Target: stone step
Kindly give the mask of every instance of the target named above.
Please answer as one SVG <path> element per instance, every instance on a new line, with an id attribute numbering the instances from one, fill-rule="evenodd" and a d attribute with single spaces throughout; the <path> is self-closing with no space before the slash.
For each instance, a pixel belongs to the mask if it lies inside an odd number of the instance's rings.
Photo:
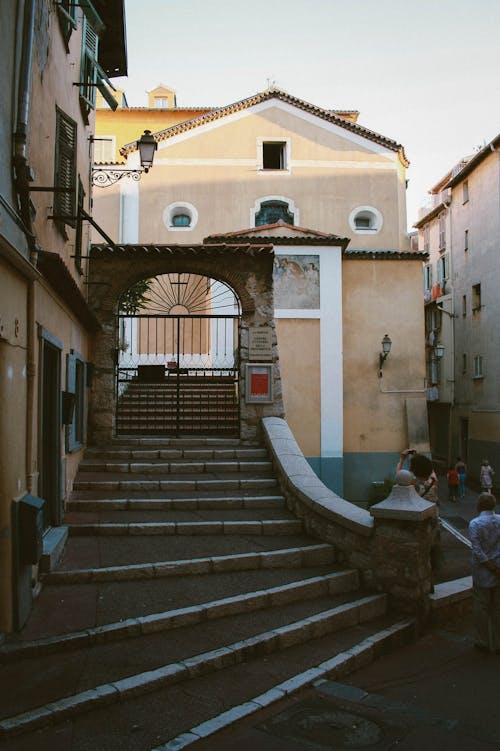
<path id="1" fill-rule="evenodd" d="M 82 479 L 78 476 L 73 485 L 75 491 L 89 490 L 94 491 L 124 491 L 128 492 L 139 491 L 163 491 L 169 494 L 177 491 L 182 492 L 208 491 L 217 493 L 231 491 L 253 492 L 259 490 L 268 490 L 278 488 L 278 483 L 274 477 L 221 479 L 211 478 L 175 478 L 171 476 L 167 478 L 148 479 L 141 477 L 134 479 L 128 479 L 118 476 L 112 479 L 90 478 Z"/>
<path id="2" fill-rule="evenodd" d="M 278 495 L 257 495 L 205 496 L 181 497 L 165 498 L 163 493 L 161 498 L 82 498 L 75 492 L 67 503 L 67 512 L 91 512 L 130 511 L 138 513 L 145 513 L 153 511 L 198 511 L 205 512 L 209 511 L 248 510 L 254 511 L 258 509 L 262 511 L 269 509 L 283 509 L 285 502 L 284 496 Z"/>
<path id="3" fill-rule="evenodd" d="M 316 577 L 323 577 L 344 571 L 342 566 L 332 563 L 293 568 L 274 568 L 216 572 L 201 577 L 195 573 L 163 578 L 137 579 L 69 584 L 51 584 L 45 580 L 42 590 L 37 599 L 35 609 L 23 631 L 8 636 L 8 642 L 14 646 L 22 642 L 45 640 L 64 635 L 110 626 L 110 624 L 143 618 L 162 612 L 191 608 L 198 609 L 207 602 L 242 596 L 252 592 L 290 585 Z"/>
<path id="4" fill-rule="evenodd" d="M 265 449 L 240 447 L 230 448 L 207 448 L 203 447 L 197 448 L 153 448 L 149 449 L 133 448 L 129 449 L 108 447 L 102 448 L 92 447 L 85 450 L 85 460 L 100 460 L 105 462 L 109 460 L 132 461 L 145 460 L 149 461 L 160 460 L 174 460 L 178 459 L 191 460 L 239 461 L 262 460 L 268 459 L 268 454 Z"/>
<path id="5" fill-rule="evenodd" d="M 83 630 L 59 634 L 48 637 L 10 643 L 0 647 L 0 664 L 12 663 L 16 660 L 43 656 L 91 646 L 140 637 L 153 633 L 162 633 L 187 625 L 194 625 L 228 616 L 238 615 L 301 601 L 330 596 L 336 596 L 354 591 L 359 588 L 359 576 L 355 569 L 339 571 L 280 584 L 276 586 L 263 588 L 255 591 L 241 592 L 232 596 L 140 616 L 128 618 L 98 626 L 90 626 Z M 119 598 L 119 592 L 115 592 L 115 596 Z"/>
<path id="6" fill-rule="evenodd" d="M 163 437 L 155 437 L 141 436 L 143 437 L 114 438 L 108 447 L 125 447 L 129 449 L 133 449 L 137 447 L 160 448 L 167 447 L 184 448 L 188 447 L 193 448 L 203 448 L 207 447 L 214 448 L 240 447 L 245 445 L 241 439 L 236 437 L 195 436 L 175 437 L 177 436 Z M 251 445 L 255 448 L 255 443 Z"/>
<path id="7" fill-rule="evenodd" d="M 69 529 L 86 525 L 143 525 L 166 524 L 176 525 L 181 524 L 224 524 L 229 525 L 224 533 L 231 533 L 231 525 L 252 523 L 254 525 L 265 525 L 269 522 L 287 522 L 300 523 L 293 514 L 282 507 L 276 508 L 239 509 L 175 510 L 170 509 L 162 510 L 138 510 L 116 509 L 93 511 L 73 511 L 67 510 L 64 519 L 64 523 Z M 243 526 L 243 534 L 249 531 L 248 527 Z"/>
<path id="8" fill-rule="evenodd" d="M 329 564 L 335 562 L 335 554 L 332 546 L 325 544 L 316 544 L 300 545 L 288 548 L 283 546 L 280 538 L 263 537 L 259 539 L 259 549 L 255 550 L 252 541 L 240 541 L 241 552 L 182 559 L 168 558 L 162 559 L 158 554 L 158 546 L 153 545 L 154 541 L 148 538 L 147 551 L 141 537 L 136 537 L 134 549 L 137 557 L 149 557 L 150 561 L 133 563 L 106 565 L 106 557 L 116 561 L 118 556 L 117 547 L 111 545 L 112 539 L 106 539 L 105 548 L 88 549 L 89 545 L 85 538 L 81 541 L 84 545 L 89 559 L 104 559 L 101 565 L 91 565 L 86 568 L 72 568 L 72 562 L 75 557 L 82 561 L 83 556 L 81 550 L 77 549 L 78 538 L 70 539 L 59 569 L 46 574 L 45 581 L 49 584 L 82 584 L 96 582 L 128 581 L 136 579 L 153 579 L 192 574 L 203 575 L 215 573 L 281 568 L 299 568 Z M 132 545 L 130 537 L 123 539 L 121 547 L 122 556 L 130 559 Z M 177 549 L 186 550 L 186 541 L 180 540 Z M 227 549 L 235 547 L 235 540 L 227 540 Z M 189 553 L 195 546 L 194 541 L 199 538 L 190 538 Z M 175 538 L 169 542 L 168 548 L 174 547 Z M 219 549 L 224 540 L 219 539 Z"/>
<path id="9" fill-rule="evenodd" d="M 133 536 L 212 535 L 293 535 L 302 533 L 302 524 L 300 520 L 278 520 L 204 521 L 144 522 L 139 523 L 129 522 L 91 522 L 69 523 L 68 528 L 70 536 Z"/>
<path id="10" fill-rule="evenodd" d="M 234 461 L 228 460 L 224 461 L 215 459 L 209 460 L 198 460 L 184 458 L 168 461 L 157 459 L 129 462 L 124 462 L 115 460 L 85 459 L 80 463 L 78 476 L 88 473 L 167 474 L 186 473 L 252 473 L 259 474 L 271 472 L 273 467 L 272 462 L 262 460 Z"/>
<path id="11" fill-rule="evenodd" d="M 88 660 L 82 671 L 82 656 L 78 650 L 60 661 L 61 681 L 57 680 L 57 660 L 52 658 L 52 671 L 48 681 L 41 670 L 31 669 L 31 686 L 19 685 L 9 694 L 10 702 L 3 702 L 3 709 L 8 711 L 9 703 L 25 710 L 0 720 L 0 737 L 30 731 L 105 707 L 108 712 L 111 705 L 128 701 L 188 681 L 198 680 L 202 677 L 273 652 L 275 657 L 286 650 L 381 617 L 386 613 L 386 595 L 369 595 L 354 601 L 346 602 L 321 610 L 309 606 L 304 617 L 291 621 L 288 616 L 294 612 L 294 606 L 271 609 L 264 610 L 246 619 L 247 630 L 242 633 L 237 619 L 225 618 L 225 628 L 214 622 L 211 634 L 207 623 L 189 627 L 184 630 L 185 638 L 172 642 L 159 635 L 149 636 L 149 648 L 140 650 L 140 664 L 136 662 L 137 657 L 128 639 L 126 652 L 122 643 L 97 647 L 92 652 L 94 659 Z M 61 688 L 68 689 L 71 682 L 69 672 L 74 672 L 74 690 L 62 695 Z M 122 655 L 122 661 L 110 660 L 110 653 L 119 651 Z M 202 647 L 206 644 L 205 651 L 192 651 L 193 645 Z M 4 671 L 8 673 L 11 666 L 5 666 Z"/>

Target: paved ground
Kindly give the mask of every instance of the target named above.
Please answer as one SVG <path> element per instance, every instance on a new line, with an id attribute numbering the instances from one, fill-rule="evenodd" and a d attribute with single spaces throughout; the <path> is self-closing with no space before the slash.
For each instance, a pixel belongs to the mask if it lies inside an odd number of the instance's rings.
<path id="1" fill-rule="evenodd" d="M 500 747 L 500 724 L 497 720 L 498 691 L 500 684 L 500 657 L 477 653 L 473 647 L 471 616 L 467 616 L 428 632 L 417 641 L 348 676 L 341 682 L 324 681 L 251 716 L 235 725 L 195 744 L 192 751 L 346 751 L 353 748 L 368 748 L 372 751 L 420 751 L 427 744 L 429 751 L 484 751 Z M 470 575 L 470 549 L 447 532 L 442 533 L 443 550 L 437 582 Z M 469 490 L 464 500 L 454 503 L 448 502 L 446 482 L 440 479 L 441 515 L 466 536 L 468 521 L 474 516 L 477 493 Z M 38 748 L 46 748 L 41 735 Z M 26 750 L 22 743 L 15 748 Z"/>
<path id="2" fill-rule="evenodd" d="M 235 726 L 195 744 L 196 751 L 344 751 L 368 747 L 372 751 L 420 751 L 426 747 L 431 751 L 486 751 L 500 746 L 500 726 L 497 709 L 500 680 L 500 655 L 485 655 L 474 650 L 472 616 L 468 615 L 428 632 L 417 641 L 348 676 L 342 683 L 325 681 L 242 721 Z M 470 574 L 470 549 L 446 532 L 442 534 L 443 552 L 438 578 L 441 581 Z M 468 521 L 476 515 L 477 493 L 468 489 L 465 499 L 452 503 L 447 500 L 446 480 L 440 478 L 441 516 L 467 536 Z"/>
<path id="3" fill-rule="evenodd" d="M 372 751 L 422 751 L 426 746 L 429 751 L 485 751 L 500 747 L 500 727 L 497 710 L 500 669 L 500 657 L 481 654 L 474 651 L 471 634 L 471 618 L 467 618 L 432 631 L 414 643 L 399 650 L 350 675 L 341 683 L 326 681 L 241 722 L 236 726 L 195 744 L 196 751 L 346 751 L 350 749 L 368 748 Z"/>

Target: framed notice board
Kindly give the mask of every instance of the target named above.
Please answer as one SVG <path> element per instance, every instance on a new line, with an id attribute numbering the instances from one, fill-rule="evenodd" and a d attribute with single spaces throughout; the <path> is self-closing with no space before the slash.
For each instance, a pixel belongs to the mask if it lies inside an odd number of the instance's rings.
<path id="1" fill-rule="evenodd" d="M 273 401 L 272 376 L 272 364 L 268 363 L 247 363 L 246 368 L 246 402 L 253 403 L 269 403 Z"/>

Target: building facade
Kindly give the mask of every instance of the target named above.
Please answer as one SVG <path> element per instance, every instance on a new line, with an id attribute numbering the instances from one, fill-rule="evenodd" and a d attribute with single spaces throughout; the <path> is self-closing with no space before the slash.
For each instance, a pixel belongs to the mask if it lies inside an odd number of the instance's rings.
<path id="1" fill-rule="evenodd" d="M 498 254 L 500 247 L 500 178 L 499 135 L 493 141 L 462 160 L 431 190 L 431 204 L 420 211 L 418 227 L 420 249 L 430 255 L 424 269 L 424 295 L 426 314 L 427 366 L 429 386 L 428 401 L 432 456 L 446 464 L 454 463 L 460 455 L 469 466 L 469 472 L 478 480 L 481 460 L 487 457 L 494 466 L 500 464 L 500 402 L 497 373 L 499 365 L 500 339 L 496 325 L 500 303 L 498 292 Z M 436 345 L 442 345 L 442 354 Z"/>
<path id="2" fill-rule="evenodd" d="M 92 357 L 92 338 L 98 324 L 86 301 L 85 275 L 91 213 L 90 156 L 97 88 L 114 107 L 109 76 L 126 74 L 123 2 L 83 2 L 21 0 L 0 5 L 0 35 L 4 61 L 1 72 L 2 169 L 0 176 L 0 389 L 2 408 L 0 412 L 0 633 L 21 627 L 28 616 L 42 567 L 49 567 L 64 544 L 63 510 L 86 440 L 86 409 Z"/>
<path id="3" fill-rule="evenodd" d="M 151 124 L 153 116 L 167 120 L 165 127 L 153 133 L 158 146 L 153 169 L 139 181 L 119 178 L 112 186 L 95 190 L 95 217 L 111 238 L 132 247 L 182 245 L 266 242 L 275 246 L 274 309 L 285 414 L 305 455 L 325 483 L 351 500 L 367 501 L 372 481 L 381 481 L 393 471 L 399 452 L 407 445 L 428 451 L 421 273 L 423 254 L 411 249 L 406 230 L 406 157 L 401 145 L 358 124 L 358 113 L 323 110 L 275 88 L 252 97 L 169 125 L 168 116 L 177 117 L 176 110 L 98 110 L 96 132 L 111 137 L 124 132 L 130 117 L 135 118 L 135 135 Z M 139 166 L 135 141 L 121 146 L 120 155 L 127 162 L 116 170 Z M 385 333 L 393 342 L 388 360 L 379 357 Z"/>

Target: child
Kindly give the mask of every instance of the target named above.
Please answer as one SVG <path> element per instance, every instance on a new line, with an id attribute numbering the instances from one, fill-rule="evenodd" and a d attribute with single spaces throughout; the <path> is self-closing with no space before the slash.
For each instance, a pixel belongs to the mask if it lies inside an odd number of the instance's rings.
<path id="1" fill-rule="evenodd" d="M 493 484 L 493 477 L 495 473 L 493 469 L 489 464 L 488 459 L 484 459 L 481 466 L 480 471 L 480 477 L 481 491 L 484 492 L 491 493 Z"/>
<path id="2" fill-rule="evenodd" d="M 448 470 L 447 474 L 448 490 L 448 500 L 453 502 L 457 502 L 458 489 L 459 483 L 459 476 L 457 471 L 455 467 L 451 466 Z"/>

